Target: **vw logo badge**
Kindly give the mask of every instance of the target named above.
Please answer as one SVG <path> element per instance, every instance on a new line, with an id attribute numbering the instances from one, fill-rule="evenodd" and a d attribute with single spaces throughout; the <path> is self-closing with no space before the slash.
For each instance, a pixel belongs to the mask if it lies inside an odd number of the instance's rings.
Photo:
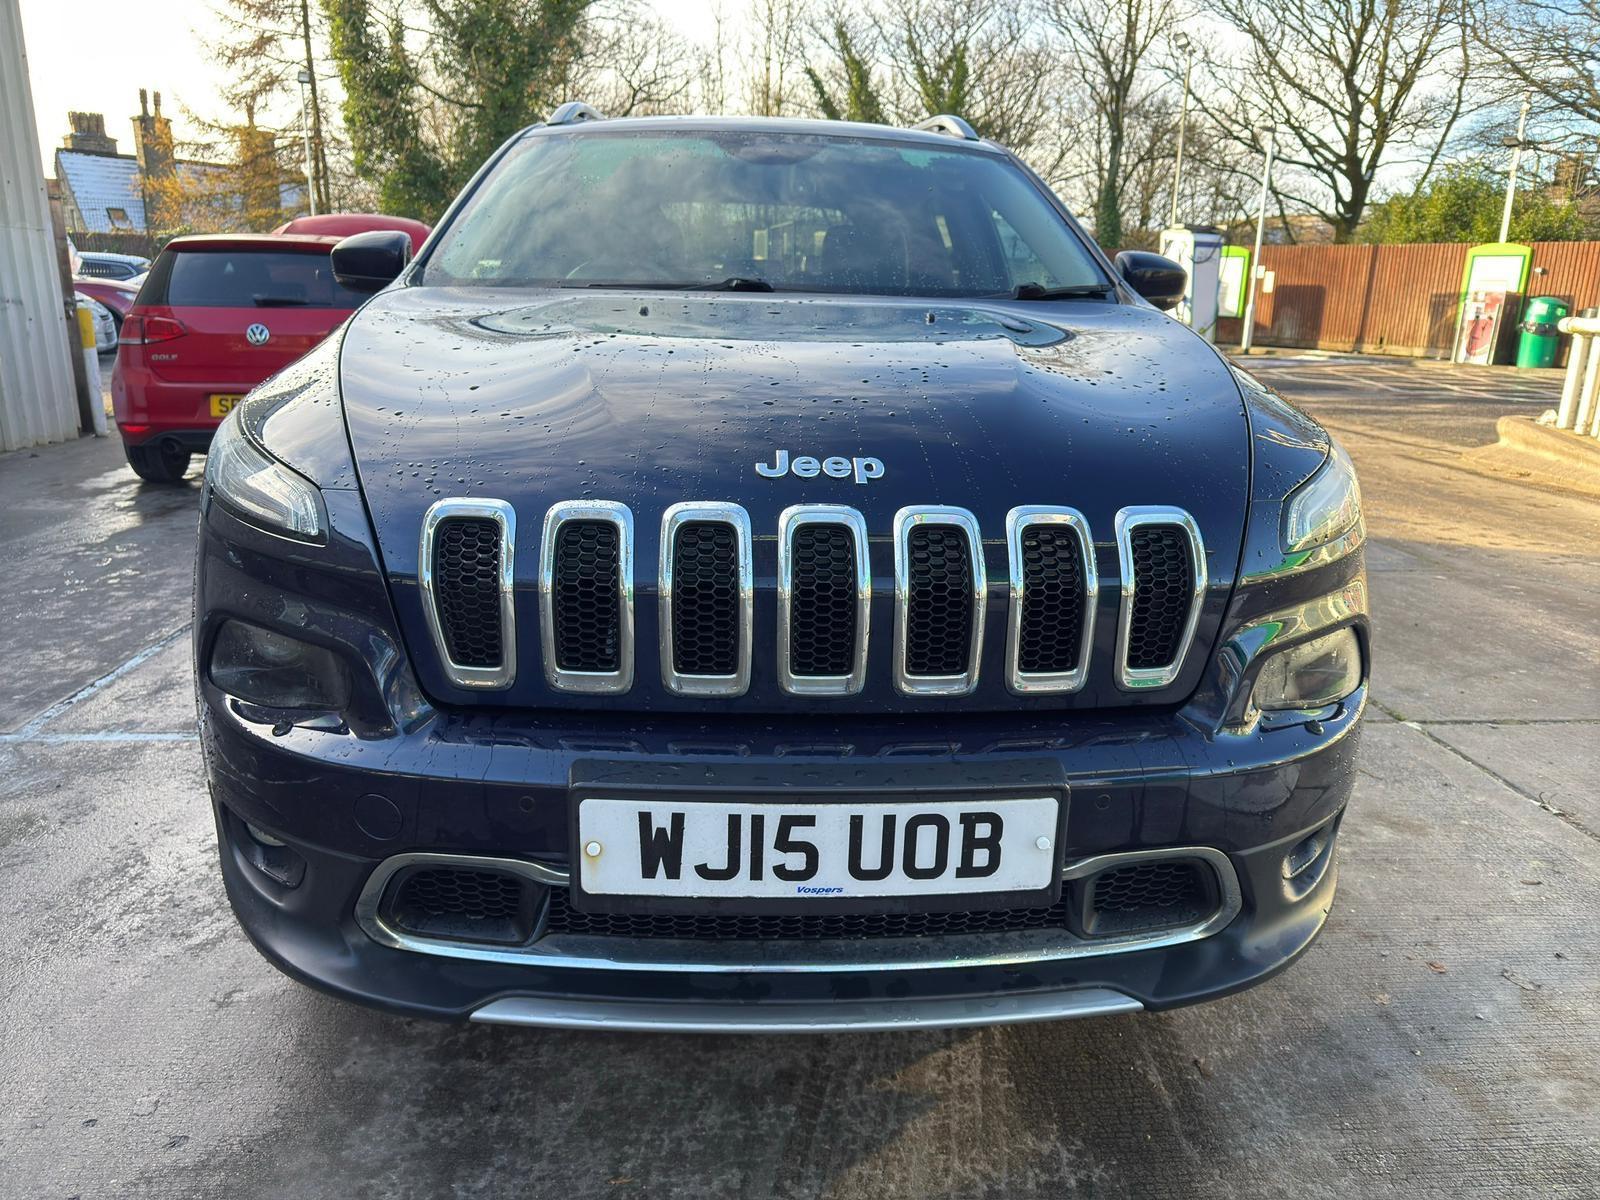
<path id="1" fill-rule="evenodd" d="M 258 323 L 253 323 L 246 329 L 245 334 L 247 341 L 254 346 L 260 346 L 266 344 L 270 338 L 270 332 L 264 324 Z"/>

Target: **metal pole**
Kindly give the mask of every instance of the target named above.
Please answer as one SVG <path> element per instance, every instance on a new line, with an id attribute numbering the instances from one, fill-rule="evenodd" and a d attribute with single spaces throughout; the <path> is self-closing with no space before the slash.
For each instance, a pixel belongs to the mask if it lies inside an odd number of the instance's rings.
<path id="1" fill-rule="evenodd" d="M 1275 149 L 1275 137 L 1276 131 L 1275 126 L 1265 130 L 1267 137 L 1261 193 L 1255 233 L 1254 247 L 1250 264 L 1250 278 L 1240 346 L 1241 353 L 1248 353 L 1253 339 L 1253 329 L 1258 282 L 1262 272 L 1260 261 L 1263 238 L 1265 217 L 1269 195 L 1271 173 Z"/>
<path id="2" fill-rule="evenodd" d="M 316 185 L 312 152 L 312 145 L 307 113 L 307 101 L 306 86 L 310 79 L 310 72 L 302 68 L 299 74 L 300 90 L 302 105 L 302 130 L 309 215 L 317 216 Z"/>
<path id="3" fill-rule="evenodd" d="M 1190 94 L 1193 56 L 1188 38 L 1180 33 L 1175 42 L 1186 57 L 1182 100 L 1177 138 L 1169 228 L 1176 228 L 1178 224 L 1187 116 Z"/>
<path id="4" fill-rule="evenodd" d="M 1562 394 L 1557 415 L 1556 428 L 1564 430 L 1575 429 L 1577 410 L 1585 376 L 1586 362 L 1592 339 L 1569 328 L 1570 317 L 1559 322 L 1562 332 L 1569 332 L 1571 339 L 1567 365 Z"/>
<path id="5" fill-rule="evenodd" d="M 1531 103 L 1531 92 L 1526 92 L 1521 106 L 1517 130 L 1516 141 L 1513 148 L 1498 241 L 1505 244 L 1508 240 L 1518 171 L 1524 142 L 1527 120 Z"/>
<path id="6" fill-rule="evenodd" d="M 1573 431 L 1581 435 L 1589 432 L 1591 424 L 1600 414 L 1600 352 L 1591 344 L 1588 354 L 1584 378 L 1580 393 Z"/>

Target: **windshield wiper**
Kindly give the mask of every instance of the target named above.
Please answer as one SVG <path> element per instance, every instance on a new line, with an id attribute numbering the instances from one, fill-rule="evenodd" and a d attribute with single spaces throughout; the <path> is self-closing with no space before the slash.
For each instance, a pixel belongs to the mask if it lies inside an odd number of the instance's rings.
<path id="1" fill-rule="evenodd" d="M 1016 287 L 1011 294 L 1012 299 L 1030 301 L 1044 301 L 1080 298 L 1104 298 L 1112 292 L 1114 286 L 1109 283 L 1085 284 L 1048 288 L 1036 282 L 1024 282 Z"/>
<path id="2" fill-rule="evenodd" d="M 253 297 L 254 304 L 259 307 L 284 307 L 307 306 L 309 301 L 300 298 L 261 296 Z"/>
<path id="3" fill-rule="evenodd" d="M 570 287 L 645 290 L 693 290 L 771 292 L 775 290 L 771 284 L 764 280 L 752 277 L 732 276 L 719 281 L 709 282 L 677 281 L 614 281 L 564 282 L 559 286 Z"/>
<path id="4" fill-rule="evenodd" d="M 770 292 L 775 290 L 772 284 L 762 279 L 754 277 L 731 276 L 717 282 L 694 285 L 688 290 Z"/>

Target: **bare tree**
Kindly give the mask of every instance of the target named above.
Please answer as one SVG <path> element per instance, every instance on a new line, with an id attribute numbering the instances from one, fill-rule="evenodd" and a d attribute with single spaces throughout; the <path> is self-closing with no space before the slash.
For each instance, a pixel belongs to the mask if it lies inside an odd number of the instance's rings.
<path id="1" fill-rule="evenodd" d="M 947 111 L 964 117 L 980 132 L 1027 156 L 1041 146 L 1045 131 L 1059 119 L 1047 100 L 1054 80 L 1055 56 L 1024 8 L 1010 0 L 891 0 L 871 17 L 890 68 L 891 107 L 904 123 Z"/>
<path id="2" fill-rule="evenodd" d="M 1512 83 L 1516 90 L 1528 90 L 1557 112 L 1591 124 L 1600 123 L 1600 0 L 1475 0 L 1469 12 L 1480 59 Z"/>
<path id="3" fill-rule="evenodd" d="M 294 120 L 284 122 L 285 132 L 300 138 L 299 78 L 302 71 L 308 76 L 308 100 L 304 111 L 313 162 L 312 182 L 318 209 L 329 212 L 335 190 L 329 175 L 329 146 L 332 120 L 324 121 L 324 91 L 332 76 L 321 68 L 326 58 L 327 32 L 321 9 L 309 0 L 227 0 L 213 9 L 218 32 L 206 42 L 207 48 L 228 71 L 229 82 L 221 94 L 231 109 L 248 114 L 245 126 L 253 125 L 257 115 L 292 106 Z"/>
<path id="4" fill-rule="evenodd" d="M 1259 155 L 1265 128 L 1276 125 L 1279 160 L 1284 169 L 1275 188 L 1280 205 L 1314 212 L 1330 225 L 1336 242 L 1351 241 L 1365 211 L 1379 169 L 1409 154 L 1424 178 L 1437 163 L 1460 118 L 1478 101 L 1466 86 L 1466 41 L 1461 0 L 1216 0 L 1216 11 L 1233 29 L 1207 58 L 1214 89 L 1200 89 L 1195 101 L 1210 122 L 1234 143 Z"/>
<path id="5" fill-rule="evenodd" d="M 1110 248 L 1123 243 L 1123 189 L 1128 180 L 1127 141 L 1138 110 L 1158 81 L 1148 57 L 1153 47 L 1171 33 L 1180 14 L 1176 0 L 1042 0 L 1042 14 L 1069 48 L 1068 68 L 1078 77 L 1081 95 L 1091 104 L 1097 138 L 1097 186 L 1094 201 L 1094 222 L 1097 240 Z"/>
<path id="6" fill-rule="evenodd" d="M 564 65 L 564 95 L 584 99 L 610 116 L 645 115 L 684 110 L 690 105 L 695 73 L 695 53 L 686 41 L 658 18 L 633 6 L 618 2 L 589 9 L 571 44 L 571 56 Z"/>
<path id="7" fill-rule="evenodd" d="M 750 114 L 760 116 L 788 116 L 807 111 L 801 67 L 810 14 L 806 0 L 756 0 L 750 15 L 752 29 L 749 42 L 740 56 L 745 78 L 745 105 Z"/>
<path id="8" fill-rule="evenodd" d="M 1044 175 L 1056 168 L 1053 134 L 1059 119 L 1051 94 L 1057 79 L 1054 56 L 1041 31 L 1022 8 L 1008 0 L 887 0 L 867 6 L 835 0 L 815 15 L 806 41 L 805 74 L 821 115 L 908 125 L 935 114 L 950 113 L 967 119 L 978 131 L 1030 157 Z"/>

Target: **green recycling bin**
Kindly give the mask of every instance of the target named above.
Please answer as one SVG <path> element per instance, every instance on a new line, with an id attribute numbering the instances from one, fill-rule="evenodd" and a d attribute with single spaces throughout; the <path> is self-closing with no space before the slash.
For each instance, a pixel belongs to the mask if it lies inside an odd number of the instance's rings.
<path id="1" fill-rule="evenodd" d="M 1529 299 L 1524 309 L 1520 329 L 1516 366 L 1523 367 L 1549 368 L 1555 365 L 1560 343 L 1557 322 L 1570 314 L 1570 306 L 1563 301 L 1553 297 L 1541 296 Z"/>

